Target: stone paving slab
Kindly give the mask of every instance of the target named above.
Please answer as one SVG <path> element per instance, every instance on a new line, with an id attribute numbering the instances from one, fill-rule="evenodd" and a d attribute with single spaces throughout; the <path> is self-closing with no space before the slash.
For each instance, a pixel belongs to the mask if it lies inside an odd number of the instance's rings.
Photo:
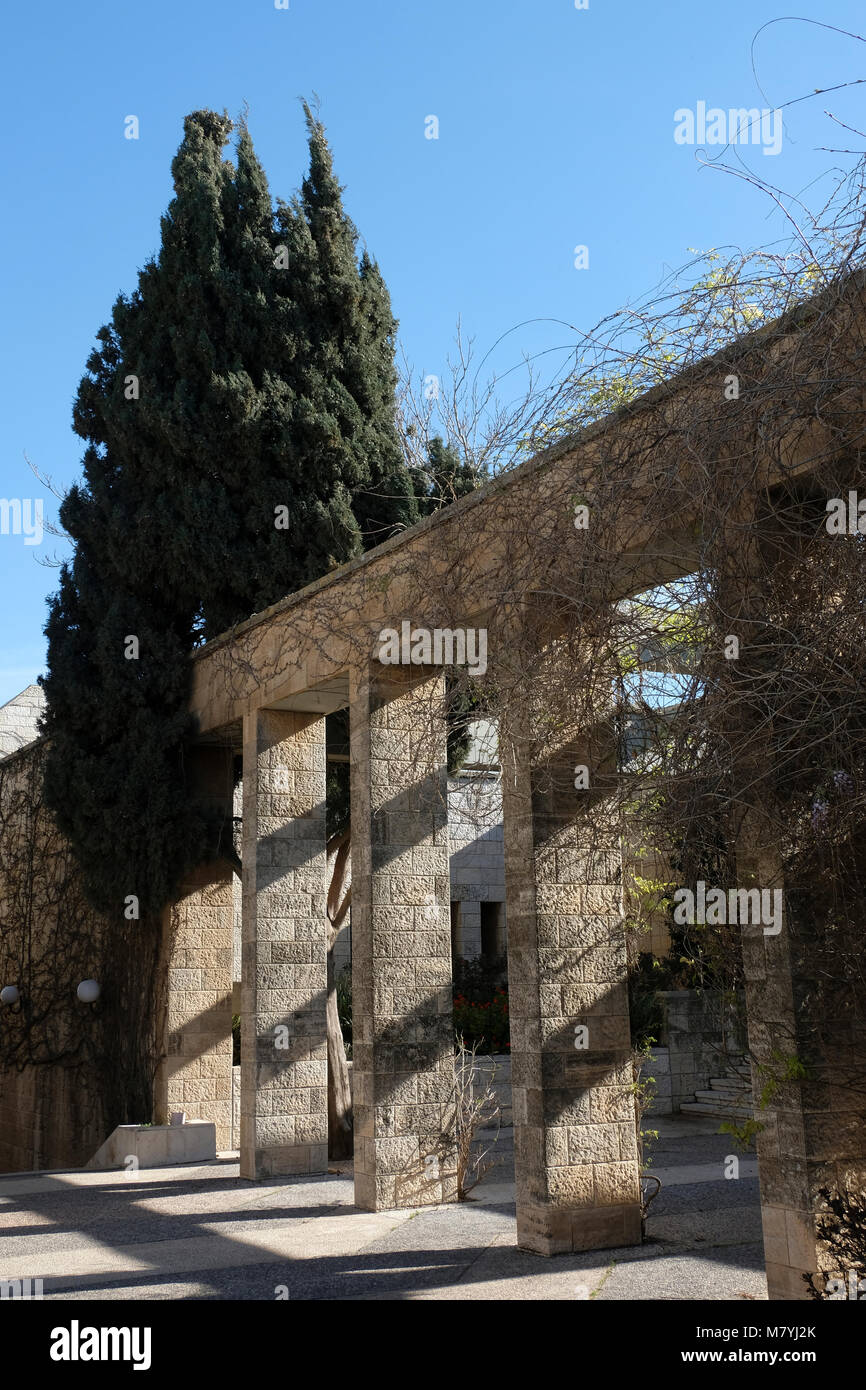
<path id="1" fill-rule="evenodd" d="M 359 1301 L 452 1299 L 581 1301 L 648 1299 L 766 1299 L 757 1182 L 748 1166 L 755 1160 L 741 1155 L 739 1180 L 720 1179 L 721 1165 L 733 1142 L 702 1120 L 666 1124 L 660 1116 L 657 1171 L 665 1185 L 650 1210 L 647 1242 L 639 1247 L 546 1258 L 517 1249 L 510 1132 L 503 1131 L 496 1152 L 501 1161 L 465 1203 L 406 1211 L 364 1212 L 355 1207 L 351 1164 L 338 1164 L 327 1176 L 249 1182 L 239 1178 L 237 1155 L 223 1155 L 216 1163 L 127 1173 L 65 1172 L 0 1176 L 0 1278 L 43 1278 L 46 1299 L 175 1300 Z"/>

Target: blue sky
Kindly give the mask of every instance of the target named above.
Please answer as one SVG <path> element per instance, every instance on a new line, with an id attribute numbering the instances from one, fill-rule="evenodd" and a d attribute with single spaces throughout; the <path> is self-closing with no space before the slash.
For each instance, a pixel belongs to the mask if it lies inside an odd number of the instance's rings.
<path id="1" fill-rule="evenodd" d="M 267 0 L 149 0 L 146 6 L 91 0 L 85 5 L 18 5 L 5 18 L 6 210 L 0 226 L 5 331 L 2 336 L 2 496 L 41 499 L 50 518 L 56 505 L 28 471 L 24 454 L 65 488 L 78 473 L 82 444 L 71 431 L 71 404 L 97 329 L 158 243 L 160 214 L 171 196 L 170 167 L 186 112 L 206 106 L 235 113 L 248 101 L 250 129 L 275 193 L 288 198 L 304 175 L 306 150 L 299 96 L 318 94 L 348 208 L 389 283 L 405 350 L 419 372 L 440 372 L 459 316 L 482 353 L 516 324 L 541 319 L 510 337 L 494 358 L 499 369 L 571 337 L 554 319 L 585 329 L 689 259 L 688 247 L 763 246 L 783 234 L 782 219 L 748 184 L 699 165 L 694 150 L 673 140 L 677 108 L 775 106 L 863 74 L 866 44 L 799 23 L 776 23 L 758 36 L 752 61 L 752 38 L 781 11 L 752 0 L 711 7 L 684 0 L 590 0 L 586 11 L 565 0 L 296 0 L 284 11 Z M 67 548 L 47 535 L 40 546 L 26 546 L 22 535 L 0 534 L 0 591 L 3 595 L 0 703 L 43 670 L 45 599 L 56 585 L 56 572 L 37 561 Z M 752 146 L 739 150 L 748 168 L 815 203 L 839 157 L 818 148 L 864 143 L 831 123 L 824 110 L 863 130 L 864 86 L 792 107 L 778 157 Z M 856 32 L 864 13 L 852 0 L 802 0 L 799 14 Z M 138 116 L 140 139 L 124 139 L 124 118 Z M 589 247 L 589 269 L 574 269 L 574 247 Z M 439 119 L 439 139 L 425 139 L 425 117 Z"/>

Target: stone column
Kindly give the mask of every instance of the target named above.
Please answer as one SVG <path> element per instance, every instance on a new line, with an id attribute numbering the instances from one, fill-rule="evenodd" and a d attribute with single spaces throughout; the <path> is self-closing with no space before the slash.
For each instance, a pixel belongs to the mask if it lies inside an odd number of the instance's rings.
<path id="1" fill-rule="evenodd" d="M 848 1270 L 820 1246 L 817 1219 L 826 1206 L 820 1191 L 862 1193 L 866 1187 L 866 1099 L 862 1080 L 866 1074 L 866 1030 L 856 1017 L 857 982 L 853 975 L 838 989 L 846 974 L 839 957 L 847 951 L 854 960 L 860 933 L 859 919 L 851 932 L 840 929 L 837 981 L 827 943 L 834 933 L 822 934 L 820 888 L 808 882 L 794 892 L 783 882 L 779 852 L 756 847 L 753 815 L 746 818 L 737 856 L 739 884 L 783 891 L 781 931 L 750 925 L 741 929 L 756 1120 L 762 1219 L 769 1299 L 793 1302 L 810 1298 L 809 1283 L 826 1294 L 830 1278 L 841 1279 L 846 1298 L 849 1294 Z"/>
<path id="2" fill-rule="evenodd" d="M 328 1142 L 326 1016 L 328 922 L 326 912 L 327 880 L 325 816 L 325 720 L 316 714 L 263 709 L 244 717 L 243 908 L 241 1060 L 241 1176 L 249 1178 L 326 1171 Z"/>
<path id="3" fill-rule="evenodd" d="M 232 1065 L 232 870 L 227 860 L 216 860 L 188 873 L 173 904 L 163 916 L 163 938 L 167 961 L 166 1054 L 158 1070 L 155 1086 L 155 1122 L 167 1123 L 171 1111 L 185 1111 L 189 1119 L 206 1120 L 215 1123 L 217 1151 L 232 1148 L 231 1105 Z M 224 816 L 229 846 L 231 830 L 232 753 L 228 747 L 202 746 L 189 750 L 195 788 Z"/>
<path id="4" fill-rule="evenodd" d="M 737 887 L 781 894 L 782 918 L 750 924 L 741 928 L 749 1039 L 758 1126 L 757 1145 L 768 1294 L 771 1300 L 797 1301 L 809 1298 L 809 1285 L 827 1294 L 826 1279 L 839 1278 L 847 1296 L 847 1272 L 820 1240 L 821 1213 L 827 1210 L 822 1193 L 861 1195 L 866 1188 L 866 1030 L 861 969 L 864 863 L 862 832 L 857 822 L 811 824 L 803 836 L 801 798 L 791 795 L 790 773 L 779 753 L 787 737 L 784 719 L 776 722 L 777 711 L 791 719 L 777 685 L 800 679 L 779 660 L 779 624 L 787 622 L 772 595 L 800 592 L 802 565 L 822 567 L 822 550 L 813 547 L 811 523 L 797 537 L 789 524 L 760 514 L 754 496 L 747 492 L 741 500 L 742 525 L 730 535 L 727 561 L 719 570 L 718 585 L 722 630 L 739 638 L 738 659 L 721 663 L 728 686 L 723 731 L 733 754 L 733 797 L 739 828 L 736 846 Z M 837 749 L 861 735 L 856 712 L 851 725 L 831 722 L 833 739 L 810 750 L 812 771 L 802 771 L 799 792 L 832 778 Z M 830 643 L 840 669 L 845 669 L 846 645 L 855 639 L 846 617 L 828 603 L 824 617 L 838 641 Z M 808 699 L 808 683 L 798 700 Z"/>
<path id="5" fill-rule="evenodd" d="M 756 1110 L 757 1123 L 762 1127 L 756 1138 L 768 1297 L 772 1300 L 805 1299 L 809 1295 L 802 1275 L 818 1270 L 813 1213 L 811 1207 L 801 1086 L 794 1079 L 780 1086 L 773 1079 L 767 1095 L 771 1103 Z M 784 912 L 781 932 L 766 937 L 760 924 L 741 927 L 741 938 L 754 1095 L 759 1099 L 768 1080 L 781 1074 L 781 1059 L 798 1055 L 787 916 Z M 773 871 L 768 854 L 755 855 L 744 829 L 738 855 L 738 884 L 774 889 L 782 887 L 779 865 Z"/>
<path id="6" fill-rule="evenodd" d="M 627 989 L 619 830 L 608 797 L 615 781 L 615 761 L 609 755 L 607 769 L 576 744 L 563 747 L 541 765 L 533 765 L 527 740 L 504 731 L 502 742 L 504 823 L 508 926 L 508 955 L 518 1237 L 519 1246 L 544 1254 L 639 1244 L 641 1225 Z M 575 790 L 574 768 L 579 764 L 589 767 L 589 790 Z"/>
<path id="7" fill-rule="evenodd" d="M 356 1203 L 369 1211 L 451 1200 L 457 1189 L 451 1147 L 443 1140 L 454 1076 L 453 1058 L 445 721 L 443 717 L 444 679 L 441 674 L 376 665 L 351 677 L 352 805 L 353 1070 Z"/>

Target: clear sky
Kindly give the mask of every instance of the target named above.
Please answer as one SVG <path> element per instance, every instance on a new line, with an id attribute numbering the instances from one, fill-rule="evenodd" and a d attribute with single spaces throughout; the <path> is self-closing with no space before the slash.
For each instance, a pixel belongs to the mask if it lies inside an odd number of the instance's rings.
<path id="1" fill-rule="evenodd" d="M 680 108 L 772 107 L 865 74 L 866 43 L 789 20 L 758 31 L 784 11 L 761 0 L 732 0 L 720 7 L 690 0 L 590 0 L 586 10 L 567 0 L 295 0 L 284 10 L 270 0 L 89 0 L 35 5 L 13 0 L 4 19 L 3 85 L 7 112 L 2 243 L 2 497 L 43 500 L 48 519 L 57 506 L 28 470 L 24 453 L 63 488 L 77 475 L 83 445 L 71 431 L 71 404 L 95 335 L 119 291 L 133 289 L 138 269 L 158 245 L 160 215 L 171 196 L 170 167 L 186 112 L 206 106 L 236 114 L 248 102 L 250 130 L 276 196 L 290 197 L 305 172 L 305 133 L 298 97 L 318 95 L 349 210 L 389 284 L 405 350 L 418 371 L 440 371 L 459 317 L 483 353 L 516 324 L 542 319 L 512 335 L 494 358 L 500 368 L 571 337 L 554 319 L 585 330 L 689 259 L 688 247 L 763 246 L 784 233 L 768 200 L 745 182 L 701 165 L 695 147 L 675 142 L 674 112 Z M 29 546 L 22 534 L 0 534 L 0 703 L 19 691 L 43 670 L 45 601 L 58 574 L 38 562 L 68 549 L 49 535 Z M 838 157 L 820 146 L 863 148 L 863 139 L 832 124 L 825 111 L 863 131 L 866 87 L 857 86 L 789 108 L 780 153 L 740 146 L 744 166 L 815 205 Z M 799 14 L 855 32 L 866 27 L 863 5 L 852 0 L 799 0 Z M 588 246 L 589 268 L 575 269 L 575 246 Z M 125 117 L 138 117 L 139 139 L 125 139 Z M 430 115 L 439 118 L 438 140 L 424 137 Z"/>

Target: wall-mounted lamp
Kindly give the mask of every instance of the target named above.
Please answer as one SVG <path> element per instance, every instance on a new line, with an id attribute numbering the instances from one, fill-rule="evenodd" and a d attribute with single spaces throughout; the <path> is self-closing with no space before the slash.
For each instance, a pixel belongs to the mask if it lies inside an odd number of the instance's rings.
<path id="1" fill-rule="evenodd" d="M 14 985 L 6 985 L 0 992 L 0 1002 L 6 1005 L 12 1005 L 18 1002 L 20 997 L 18 988 Z"/>
<path id="2" fill-rule="evenodd" d="M 100 986 L 97 981 L 91 979 L 82 981 L 77 988 L 77 996 L 79 1000 L 85 1003 L 94 1003 L 100 996 L 101 991 Z"/>

